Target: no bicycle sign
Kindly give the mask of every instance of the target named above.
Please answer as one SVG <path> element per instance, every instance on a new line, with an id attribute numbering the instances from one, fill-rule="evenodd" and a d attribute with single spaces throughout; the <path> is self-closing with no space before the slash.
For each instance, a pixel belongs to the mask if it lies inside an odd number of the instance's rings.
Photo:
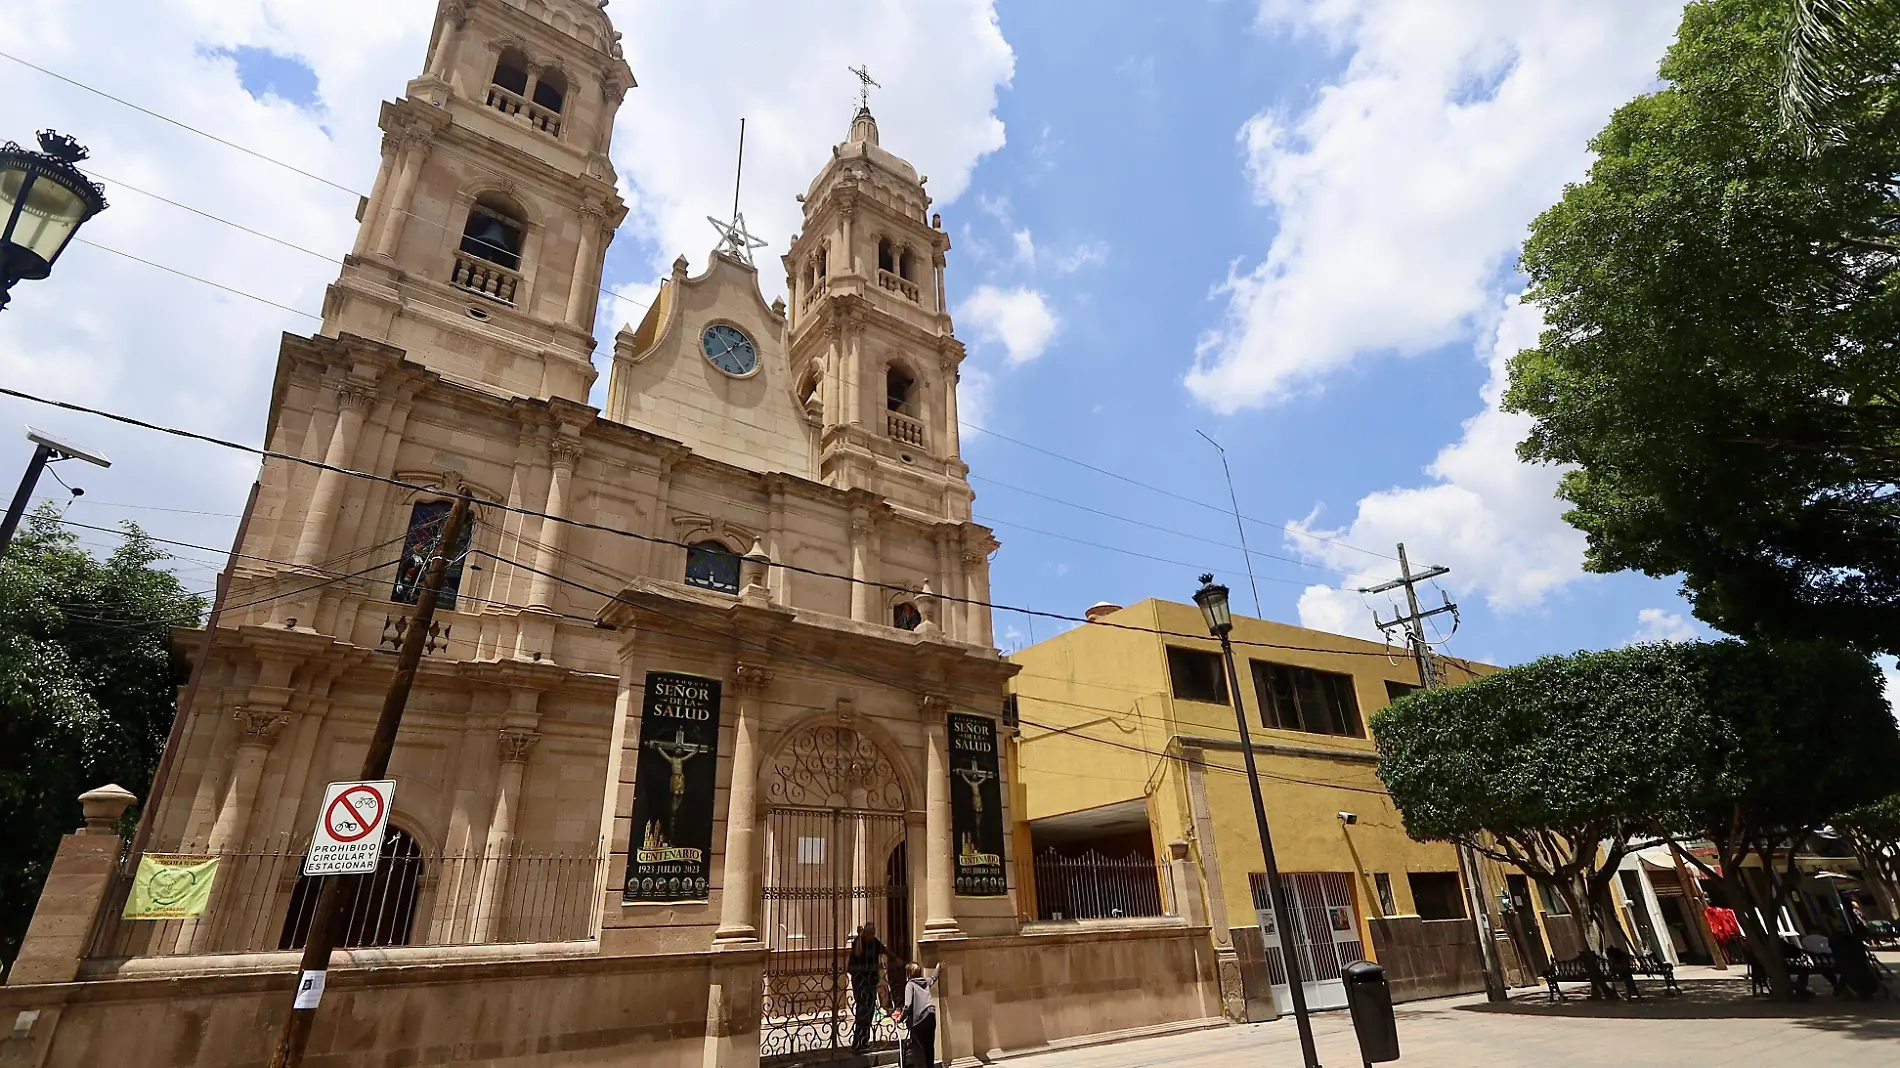
<path id="1" fill-rule="evenodd" d="M 393 800 L 394 780 L 329 783 L 319 813 L 319 820 L 302 868 L 305 876 L 368 874 L 376 870 Z"/>

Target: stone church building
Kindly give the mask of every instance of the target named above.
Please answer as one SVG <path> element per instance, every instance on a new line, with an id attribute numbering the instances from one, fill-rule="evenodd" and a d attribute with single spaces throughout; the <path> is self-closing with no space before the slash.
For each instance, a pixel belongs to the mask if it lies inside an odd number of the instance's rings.
<path id="1" fill-rule="evenodd" d="M 802 196 L 803 224 L 782 259 L 789 299 L 766 301 L 745 234 L 729 234 L 696 275 L 684 257 L 615 338 L 603 408 L 590 407 L 603 256 L 625 214 L 609 152 L 616 109 L 636 83 L 600 0 L 445 0 L 420 74 L 382 108 L 383 158 L 317 334 L 284 337 L 264 426 L 274 458 L 264 463 L 200 683 L 160 775 L 146 851 L 221 858 L 209 908 L 196 920 L 123 920 L 124 876 L 96 837 L 70 836 L 0 1010 L 36 1013 L 9 1043 L 22 1064 L 261 1064 L 285 1011 L 316 894 L 299 870 L 328 783 L 356 777 L 445 514 L 457 494 L 473 499 L 390 766 L 396 786 L 380 870 L 360 885 L 310 1051 L 324 1063 L 745 1065 L 837 1057 L 852 1037 L 841 947 L 860 923 L 874 923 L 892 958 L 941 965 L 946 1060 L 1124 1032 L 1217 1023 L 1222 1010 L 1206 930 L 1179 919 L 1038 930 L 1018 919 L 1002 716 L 1009 666 L 994 649 L 988 606 L 992 532 L 973 521 L 955 404 L 960 361 L 944 289 L 950 241 L 915 168 L 881 144 L 877 120 L 862 107 Z"/>

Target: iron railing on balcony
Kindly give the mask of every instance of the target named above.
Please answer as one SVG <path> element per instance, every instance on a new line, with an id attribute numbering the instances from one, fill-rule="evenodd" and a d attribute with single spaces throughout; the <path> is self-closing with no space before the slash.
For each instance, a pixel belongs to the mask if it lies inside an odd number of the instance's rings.
<path id="1" fill-rule="evenodd" d="M 386 842 L 381 868 L 373 875 L 355 877 L 345 913 L 343 946 L 441 946 L 574 941 L 593 937 L 597 905 L 604 892 L 606 865 L 599 851 L 547 852 L 523 849 L 499 855 L 443 856 L 424 853 L 410 840 L 392 851 Z M 306 940 L 316 903 L 317 880 L 302 878 L 302 847 L 282 837 L 258 849 L 221 854 L 209 903 L 202 917 L 178 920 L 128 920 L 121 916 L 132 878 L 123 872 L 115 875 L 106 911 L 93 936 L 89 956 L 94 959 L 276 951 L 300 948 Z"/>
<path id="2" fill-rule="evenodd" d="M 1093 849 L 1069 857 L 1050 847 L 1037 856 L 1034 865 L 1038 918 L 1044 920 L 1106 919 L 1169 916 L 1167 865 L 1143 853 L 1111 858 Z"/>

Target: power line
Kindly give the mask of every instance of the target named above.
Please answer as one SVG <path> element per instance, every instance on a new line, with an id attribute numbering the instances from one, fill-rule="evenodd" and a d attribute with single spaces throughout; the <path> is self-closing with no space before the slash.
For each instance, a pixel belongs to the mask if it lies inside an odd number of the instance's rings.
<path id="1" fill-rule="evenodd" d="M 76 403 L 53 400 L 0 385 L 0 394 L 191 440 L 195 440 L 262 457 L 289 462 L 424 493 L 440 493 L 440 487 L 345 468 L 283 452 L 247 445 L 189 430 L 167 426 Z M 1149 628 L 957 596 L 945 593 L 932 593 L 937 600 L 1022 614 L 1021 615 L 1200 641 L 1208 640 L 1208 635 Z M 691 544 L 673 539 L 631 531 L 490 500 L 481 506 L 672 548 L 692 548 Z M 776 561 L 767 560 L 768 568 L 914 595 L 919 592 L 909 586 L 872 580 Z M 1385 650 L 1348 650 L 1233 639 L 1235 645 L 1343 655 L 1386 656 Z"/>
<path id="2" fill-rule="evenodd" d="M 191 273 L 175 268 L 83 238 L 73 238 L 75 242 L 115 255 L 176 276 L 201 283 L 229 294 L 262 303 L 289 313 L 321 322 L 323 316 L 295 308 L 261 296 L 221 284 Z"/>

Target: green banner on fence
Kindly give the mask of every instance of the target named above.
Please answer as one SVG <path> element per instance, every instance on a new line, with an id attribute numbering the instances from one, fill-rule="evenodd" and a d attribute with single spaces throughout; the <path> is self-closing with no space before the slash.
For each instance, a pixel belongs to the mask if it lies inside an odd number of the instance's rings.
<path id="1" fill-rule="evenodd" d="M 147 853 L 142 856 L 123 914 L 125 919 L 156 920 L 191 918 L 201 915 L 207 904 L 216 875 L 218 860 L 215 856 L 155 854 Z"/>

